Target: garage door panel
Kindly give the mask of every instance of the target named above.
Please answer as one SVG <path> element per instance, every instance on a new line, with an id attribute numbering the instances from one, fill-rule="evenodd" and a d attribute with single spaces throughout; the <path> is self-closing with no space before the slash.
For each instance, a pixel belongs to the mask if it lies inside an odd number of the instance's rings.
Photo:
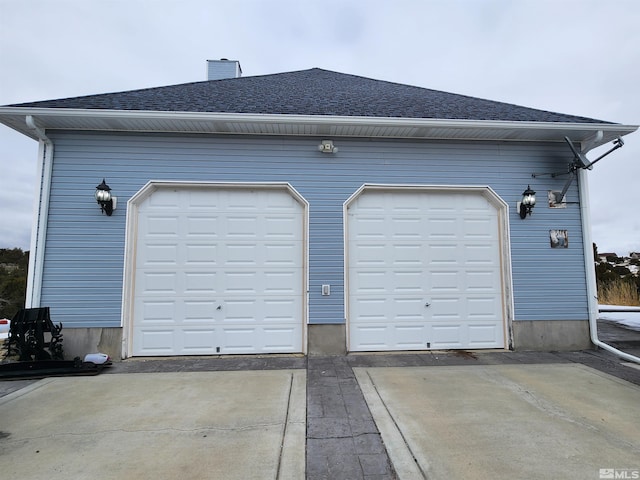
<path id="1" fill-rule="evenodd" d="M 189 271 L 183 272 L 184 278 L 184 288 L 181 293 L 190 294 L 197 294 L 210 296 L 215 294 L 219 291 L 218 282 L 218 273 L 207 269 L 202 271 Z"/>
<path id="2" fill-rule="evenodd" d="M 394 260 L 391 263 L 393 267 L 421 266 L 424 257 L 422 245 L 419 243 L 404 243 L 394 242 L 391 247 L 394 251 L 394 255 L 390 257 Z"/>
<path id="3" fill-rule="evenodd" d="M 159 302 L 145 301 L 136 313 L 137 325 L 152 326 L 169 323 L 177 325 L 184 325 L 196 322 L 207 322 L 211 324 L 243 323 L 248 324 L 256 324 L 268 322 L 281 322 L 301 323 L 302 302 L 299 298 L 285 297 L 261 297 L 249 298 L 245 297 L 198 301 L 191 297 Z"/>
<path id="4" fill-rule="evenodd" d="M 266 268 L 273 267 L 293 267 L 297 264 L 291 255 L 291 251 L 298 251 L 297 245 L 293 243 L 268 243 L 263 246 L 264 261 L 262 263 Z"/>
<path id="5" fill-rule="evenodd" d="M 496 321 L 495 323 L 485 323 L 471 324 L 468 326 L 469 332 L 469 344 L 475 348 L 492 348 L 492 346 L 499 342 L 503 335 L 503 330 L 501 322 Z"/>
<path id="6" fill-rule="evenodd" d="M 455 218 L 447 217 L 432 217 L 427 219 L 426 224 L 427 231 L 426 235 L 426 239 L 432 241 L 454 240 L 458 238 L 458 234 L 459 230 L 458 223 Z"/>
<path id="7" fill-rule="evenodd" d="M 423 324 L 406 324 L 400 323 L 395 326 L 394 333 L 395 338 L 394 341 L 395 348 L 399 350 L 424 350 L 426 346 L 424 339 L 427 338 L 427 326 Z"/>
<path id="8" fill-rule="evenodd" d="M 420 293 L 427 295 L 431 290 L 431 281 L 428 274 L 424 270 L 412 267 L 378 268 L 373 268 L 349 269 L 349 276 L 350 287 L 355 295 L 378 294 L 390 291 L 393 293 L 414 294 Z"/>
<path id="9" fill-rule="evenodd" d="M 262 317 L 261 313 L 258 310 L 258 301 L 254 298 L 241 298 L 233 299 L 227 298 L 224 303 L 224 314 L 222 322 L 227 323 L 252 323 L 256 317 Z"/>
<path id="10" fill-rule="evenodd" d="M 214 353 L 215 349 L 214 345 L 216 336 L 216 330 L 209 328 L 184 328 L 176 332 L 176 336 L 181 340 L 181 354 L 188 354 L 190 351 L 198 354 L 209 353 Z"/>
<path id="11" fill-rule="evenodd" d="M 353 267 L 376 266 L 381 266 L 386 264 L 386 252 L 387 248 L 385 244 L 381 242 L 376 243 L 368 242 L 356 242 L 355 246 L 356 246 L 352 260 Z"/>
<path id="12" fill-rule="evenodd" d="M 459 275 L 459 271 L 457 270 L 432 270 L 428 272 L 429 282 L 431 286 L 431 293 L 438 294 L 450 294 L 460 292 Z"/>
<path id="13" fill-rule="evenodd" d="M 469 271 L 465 272 L 464 282 L 466 291 L 470 293 L 480 293 L 482 292 L 498 294 L 494 280 L 495 276 L 500 274 L 496 269 L 489 270 L 483 270 Z"/>
<path id="14" fill-rule="evenodd" d="M 353 317 L 356 322 L 360 320 L 370 322 L 374 321 L 381 322 L 387 322 L 391 319 L 406 318 L 414 319 L 419 318 L 424 321 L 426 313 L 425 301 L 422 296 L 413 297 L 405 296 L 357 296 L 353 298 L 360 306 Z"/>
<path id="15" fill-rule="evenodd" d="M 350 346 L 352 350 L 377 350 L 440 348 L 468 348 L 472 345 L 481 345 L 486 348 L 503 346 L 502 293 L 498 220 L 498 211 L 483 195 L 476 193 L 423 192 L 406 190 L 364 192 L 347 207 L 349 320 Z M 423 332 L 424 338 L 404 338 L 400 325 L 412 324 L 405 331 Z M 374 338 L 384 334 L 387 338 Z"/>
<path id="16" fill-rule="evenodd" d="M 465 317 L 467 313 L 466 303 L 465 299 L 457 295 L 451 295 L 445 296 L 439 295 L 431 298 L 428 309 L 430 318 L 434 320 L 455 319 L 459 319 Z"/>
<path id="17" fill-rule="evenodd" d="M 299 315 L 295 314 L 301 306 L 301 302 L 289 297 L 279 299 L 271 297 L 258 297 L 251 299 L 225 299 L 221 308 L 225 311 L 223 323 L 243 321 L 253 322 L 261 322 L 269 318 L 287 319 L 287 321 L 300 320 Z"/>
<path id="18" fill-rule="evenodd" d="M 178 246 L 174 243 L 161 243 L 161 244 L 149 242 L 147 248 L 139 260 L 140 264 L 145 265 L 175 265 L 178 258 Z"/>
<path id="19" fill-rule="evenodd" d="M 220 301 L 207 299 L 200 301 L 196 300 L 192 297 L 159 302 L 145 301 L 137 313 L 138 325 L 156 325 L 160 323 L 187 324 L 196 321 L 208 322 L 212 324 L 225 323 L 257 323 L 278 321 L 301 322 L 300 314 L 302 307 L 302 302 L 298 299 L 287 296 L 285 297 L 228 298 Z"/>
<path id="20" fill-rule="evenodd" d="M 142 351 L 149 355 L 166 354 L 164 355 L 173 354 L 175 345 L 174 344 L 174 333 L 173 329 L 150 329 L 137 332 Z"/>
<path id="21" fill-rule="evenodd" d="M 218 250 L 218 245 L 210 240 L 206 243 L 186 243 L 184 246 L 184 256 L 185 264 L 191 266 L 196 266 L 200 265 L 205 266 L 210 266 L 218 264 L 219 253 Z"/>
<path id="22" fill-rule="evenodd" d="M 430 348 L 442 349 L 445 348 L 462 348 L 466 342 L 463 341 L 464 326 L 460 323 L 453 322 L 449 322 L 446 324 L 437 323 L 432 325 L 430 335 Z"/>
<path id="23" fill-rule="evenodd" d="M 429 292 L 429 285 L 426 276 L 422 270 L 411 268 L 403 268 L 387 271 L 383 278 L 390 283 L 391 288 L 386 288 L 394 295 L 421 295 L 423 298 Z M 377 284 L 379 291 L 385 291 L 385 285 L 383 284 Z"/>
<path id="24" fill-rule="evenodd" d="M 404 241 L 420 239 L 420 234 L 418 233 L 421 228 L 422 220 L 420 216 L 415 214 L 410 216 L 398 216 L 392 215 L 384 218 L 387 223 L 388 232 L 392 233 L 393 238 Z"/>
<path id="25" fill-rule="evenodd" d="M 466 243 L 463 247 L 464 255 L 461 259 L 464 265 L 487 265 L 491 266 L 495 265 L 495 245 L 487 243 L 479 244 L 474 244 Z"/>
<path id="26" fill-rule="evenodd" d="M 262 274 L 264 278 L 262 293 L 265 295 L 280 295 L 301 296 L 303 293 L 303 285 L 295 280 L 301 276 L 299 269 L 281 269 L 277 270 L 271 270 L 263 271 Z"/>
<path id="27" fill-rule="evenodd" d="M 225 205 L 224 201 L 225 197 L 224 195 L 220 195 L 221 192 L 206 190 L 191 189 L 189 190 L 183 190 L 176 192 L 181 198 L 181 204 L 185 204 L 192 210 L 213 210 L 217 211 L 222 210 Z"/>
<path id="28" fill-rule="evenodd" d="M 255 344 L 255 340 L 257 336 L 256 327 L 250 326 L 246 326 L 242 327 L 226 327 L 222 329 L 222 342 L 225 347 L 225 352 L 232 353 L 240 353 L 253 352 L 257 351 L 257 347 Z"/>
<path id="29" fill-rule="evenodd" d="M 176 273 L 164 271 L 165 272 L 147 271 L 142 274 L 141 283 L 141 289 L 146 294 L 158 294 L 162 295 L 167 294 L 176 294 Z"/>
<path id="30" fill-rule="evenodd" d="M 145 235 L 152 237 L 175 237 L 177 236 L 176 232 L 178 231 L 179 220 L 178 216 L 174 215 L 169 216 L 165 215 L 151 215 L 146 217 L 145 221 L 142 223 L 141 228 Z"/>
<path id="31" fill-rule="evenodd" d="M 235 243 L 229 243 L 224 246 L 220 255 L 224 258 L 224 266 L 230 267 L 239 266 L 245 266 L 243 267 L 251 266 L 256 267 L 258 264 L 257 252 L 258 248 L 255 244 Z"/>
<path id="32" fill-rule="evenodd" d="M 229 267 L 247 267 L 252 266 L 256 268 L 263 268 L 289 266 L 290 267 L 299 266 L 299 262 L 294 261 L 301 255 L 302 249 L 302 245 L 298 242 L 242 242 L 234 241 L 217 247 L 219 260 L 222 266 Z"/>
<path id="33" fill-rule="evenodd" d="M 263 342 L 262 350 L 268 352 L 296 352 L 292 347 L 302 335 L 302 331 L 301 327 L 293 327 L 289 325 L 283 325 L 281 326 L 276 326 L 264 327 L 261 336 Z"/>
<path id="34" fill-rule="evenodd" d="M 363 271 L 361 270 L 350 274 L 352 292 L 359 297 L 363 295 L 368 295 L 385 294 L 388 280 L 386 271 L 371 271 L 373 270 Z"/>
<path id="35" fill-rule="evenodd" d="M 430 243 L 426 245 L 426 253 L 423 259 L 433 266 L 444 265 L 458 265 L 460 262 L 460 258 L 458 254 L 461 249 L 458 245 L 450 243 L 444 243 L 440 244 L 436 243 Z"/>
<path id="36" fill-rule="evenodd" d="M 184 301 L 184 317 L 186 323 L 202 323 L 211 324 L 211 319 L 215 317 L 217 307 L 219 306 L 218 302 L 210 300 L 202 300 L 200 301 L 191 299 Z"/>
<path id="37" fill-rule="evenodd" d="M 263 313 L 260 317 L 266 322 L 276 321 L 280 322 L 287 321 L 293 321 L 294 319 L 292 313 L 302 306 L 294 299 L 290 297 L 280 298 L 274 296 L 271 296 L 260 299 L 263 306 Z"/>
<path id="38" fill-rule="evenodd" d="M 250 191 L 231 190 L 227 191 L 221 191 L 218 193 L 220 197 L 219 200 L 220 210 L 236 211 L 244 211 L 246 212 L 259 211 L 260 200 L 263 200 L 263 196 L 261 191 Z"/>
<path id="39" fill-rule="evenodd" d="M 301 269 L 293 268 L 270 269 L 266 270 L 240 269 L 222 270 L 218 273 L 219 279 L 218 288 L 225 298 L 242 295 L 247 295 L 254 297 L 269 295 L 283 295 L 300 296 L 303 292 L 303 285 L 297 281 L 301 277 L 302 273 Z"/>
<path id="40" fill-rule="evenodd" d="M 291 215 L 282 215 L 278 216 L 274 215 L 266 215 L 263 220 L 264 238 L 267 240 L 295 240 L 298 238 L 295 233 L 297 229 L 298 221 L 297 216 Z"/>
<path id="41" fill-rule="evenodd" d="M 476 215 L 472 218 L 466 218 L 462 219 L 463 225 L 463 233 L 462 238 L 466 240 L 470 239 L 481 240 L 492 239 L 491 230 L 493 230 L 495 222 L 493 218 L 489 216 L 481 217 Z"/>
<path id="42" fill-rule="evenodd" d="M 151 300 L 146 300 L 142 302 L 138 302 L 135 313 L 139 319 L 141 324 L 155 325 L 161 322 L 163 323 L 172 322 L 175 316 L 176 304 L 174 300 L 155 301 Z"/>
<path id="43" fill-rule="evenodd" d="M 257 291 L 256 278 L 258 274 L 252 268 L 251 270 L 221 271 L 220 273 L 221 279 L 219 287 L 225 296 L 229 296 L 248 295 L 253 297 L 258 293 Z"/>
<path id="44" fill-rule="evenodd" d="M 144 210 L 152 211 L 156 210 L 162 212 L 168 209 L 175 210 L 179 210 L 179 205 L 176 201 L 176 194 L 179 193 L 172 189 L 160 189 L 153 192 L 153 194 L 145 200 L 144 205 L 140 208 L 140 212 Z"/>
<path id="45" fill-rule="evenodd" d="M 466 308 L 468 318 L 472 320 L 476 318 L 482 318 L 486 319 L 489 318 L 493 319 L 497 317 L 499 312 L 501 312 L 499 299 L 496 298 L 497 295 L 491 295 L 489 296 L 479 297 L 473 296 L 466 299 L 467 303 Z"/>
<path id="46" fill-rule="evenodd" d="M 365 208 L 359 207 L 357 222 L 352 223 L 352 230 L 353 238 L 357 240 L 370 241 L 380 240 L 385 238 L 385 230 L 382 228 L 386 219 L 384 215 L 379 213 L 380 209 L 376 212 L 367 212 Z"/>
<path id="47" fill-rule="evenodd" d="M 483 270 L 456 269 L 447 271 L 432 271 L 427 274 L 428 282 L 426 293 L 429 294 L 446 295 L 465 294 L 477 294 L 482 293 L 500 295 L 501 287 L 500 283 L 495 281 L 495 277 L 501 275 L 497 269 Z"/>
<path id="48" fill-rule="evenodd" d="M 226 236 L 231 239 L 254 240 L 258 238 L 259 231 L 257 231 L 258 219 L 254 216 L 248 216 L 229 216 L 226 218 L 227 224 L 227 229 Z"/>
<path id="49" fill-rule="evenodd" d="M 223 328 L 221 336 L 224 342 L 224 346 L 221 350 L 222 353 L 232 354 L 235 353 L 240 354 L 266 352 L 296 352 L 294 346 L 299 340 L 302 334 L 301 327 L 283 324 L 283 325 L 240 327 L 227 327 Z"/>
<path id="50" fill-rule="evenodd" d="M 350 335 L 352 339 L 351 348 L 352 351 L 366 351 L 389 350 L 389 345 L 386 339 L 390 338 L 389 332 L 391 328 L 385 323 L 378 324 L 364 323 L 355 324 L 350 326 Z"/>
<path id="51" fill-rule="evenodd" d="M 351 351 L 394 350 L 424 350 L 428 348 L 426 339 L 429 337 L 430 326 L 421 323 L 401 322 L 394 325 L 371 323 L 365 323 L 355 326 L 355 330 L 353 337 L 358 339 L 357 343 L 351 345 Z"/>
<path id="52" fill-rule="evenodd" d="M 149 355 L 201 355 L 224 354 L 253 354 L 263 352 L 297 352 L 295 346 L 299 341 L 302 335 L 302 326 L 293 326 L 285 324 L 277 325 L 263 326 L 247 325 L 212 328 L 188 327 L 177 329 L 148 329 L 139 333 L 139 338 L 144 354 Z"/>
<path id="53" fill-rule="evenodd" d="M 424 318 L 424 313 L 426 309 L 425 302 L 423 296 L 391 296 L 391 306 L 396 317 L 401 316 L 414 316 L 418 315 Z"/>
<path id="54" fill-rule="evenodd" d="M 370 322 L 374 321 L 379 322 L 386 323 L 388 318 L 387 313 L 389 301 L 385 297 L 355 296 L 353 301 L 358 303 L 358 311 L 352 311 L 350 316 L 354 319 L 354 323 L 366 322 Z"/>
<path id="55" fill-rule="evenodd" d="M 252 353 L 282 351 L 302 351 L 304 316 L 304 208 L 286 190 L 203 188 L 178 187 L 156 190 L 139 205 L 134 294 L 132 354 L 137 355 L 177 355 L 227 353 Z"/>
<path id="56" fill-rule="evenodd" d="M 205 236 L 209 239 L 218 239 L 218 232 L 220 231 L 219 220 L 217 216 L 205 215 L 188 215 L 185 220 L 185 225 L 187 236 L 192 237 Z"/>

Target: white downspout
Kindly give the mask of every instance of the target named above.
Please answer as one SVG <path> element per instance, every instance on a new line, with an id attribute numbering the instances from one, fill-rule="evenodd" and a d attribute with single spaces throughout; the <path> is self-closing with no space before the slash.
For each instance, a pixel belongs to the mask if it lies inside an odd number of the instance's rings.
<path id="1" fill-rule="evenodd" d="M 49 208 L 54 144 L 46 135 L 44 130 L 36 125 L 34 117 L 28 114 L 25 119 L 27 126 L 33 130 L 39 139 L 39 147 L 37 173 L 39 181 L 39 194 L 35 196 L 34 205 L 34 217 L 32 227 L 26 296 L 25 303 L 26 308 L 40 307 L 41 292 L 48 214 Z"/>
<path id="2" fill-rule="evenodd" d="M 597 301 L 597 288 L 594 265 L 595 261 L 593 254 L 593 244 L 591 234 L 587 171 L 583 169 L 578 169 L 578 175 L 581 217 L 583 236 L 583 244 L 586 274 L 587 284 L 588 306 L 589 324 L 591 340 L 593 344 L 618 356 L 623 359 L 631 362 L 640 363 L 640 358 L 617 349 L 603 342 L 598 338 L 597 327 L 598 306 Z"/>

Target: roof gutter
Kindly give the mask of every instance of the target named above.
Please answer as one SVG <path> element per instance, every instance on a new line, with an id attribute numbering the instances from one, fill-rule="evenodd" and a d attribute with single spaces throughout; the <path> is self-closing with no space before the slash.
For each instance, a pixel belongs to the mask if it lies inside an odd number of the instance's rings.
<path id="1" fill-rule="evenodd" d="M 426 125 L 433 124 L 445 126 L 466 126 L 470 124 L 494 125 L 501 127 L 510 125 L 522 128 L 530 128 L 538 126 L 549 126 L 582 128 L 586 126 L 603 126 L 616 129 L 624 126 L 620 124 L 607 122 L 597 123 L 569 122 L 514 121 L 502 120 L 453 119 L 400 117 L 352 116 L 284 114 L 243 113 L 148 110 L 102 109 L 53 108 L 33 107 L 17 107 L 5 106 L 0 108 L 0 117 L 11 115 L 25 115 L 67 118 L 78 117 L 125 118 L 152 119 L 165 119 L 170 118 L 192 120 L 207 120 L 259 122 L 316 123 L 345 123 L 349 124 L 358 123 L 388 125 L 392 124 L 411 125 Z M 633 130 L 639 128 L 635 126 Z"/>
<path id="2" fill-rule="evenodd" d="M 26 124 L 39 141 L 39 149 L 37 169 L 37 173 L 39 180 L 39 195 L 35 196 L 34 207 L 34 217 L 32 227 L 26 296 L 25 303 L 26 308 L 40 307 L 42 279 L 48 215 L 50 200 L 49 196 L 51 185 L 53 154 L 54 148 L 53 143 L 46 135 L 45 130 L 38 126 L 33 116 L 27 115 L 25 119 Z"/>
<path id="3" fill-rule="evenodd" d="M 43 128 L 51 129 L 107 131 L 172 131 L 184 133 L 256 134 L 279 135 L 305 135 L 360 136 L 357 131 L 365 127 L 371 128 L 364 136 L 394 138 L 421 138 L 464 139 L 469 130 L 482 131 L 480 135 L 469 136 L 469 140 L 564 141 L 564 136 L 568 134 L 573 141 L 579 141 L 593 148 L 634 131 L 639 127 L 612 123 L 549 122 L 381 117 L 314 115 L 196 112 L 52 108 L 20 107 L 0 107 L 0 122 L 33 138 L 37 138 L 31 130 L 24 128 L 23 117 L 28 116 L 36 117 Z M 254 125 L 255 129 L 246 129 L 245 125 Z M 536 131 L 536 135 L 526 135 Z"/>
<path id="4" fill-rule="evenodd" d="M 589 197 L 587 171 L 579 168 L 578 173 L 581 217 L 583 234 L 583 244 L 587 285 L 589 326 L 591 342 L 595 345 L 623 359 L 631 362 L 640 363 L 640 358 L 629 354 L 601 341 L 598 337 L 597 326 L 598 307 L 597 300 L 597 288 L 594 265 L 595 259 L 594 260 L 589 207 Z"/>

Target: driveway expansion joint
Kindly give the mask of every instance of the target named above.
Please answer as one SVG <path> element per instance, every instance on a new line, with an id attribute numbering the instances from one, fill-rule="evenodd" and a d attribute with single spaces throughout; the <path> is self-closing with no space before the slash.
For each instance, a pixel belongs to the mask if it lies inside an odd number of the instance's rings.
<path id="1" fill-rule="evenodd" d="M 332 479 L 366 480 L 374 478 L 380 480 L 393 480 L 397 478 L 385 447 L 347 357 L 309 357 L 307 367 L 307 435 L 306 476 L 307 480 Z"/>

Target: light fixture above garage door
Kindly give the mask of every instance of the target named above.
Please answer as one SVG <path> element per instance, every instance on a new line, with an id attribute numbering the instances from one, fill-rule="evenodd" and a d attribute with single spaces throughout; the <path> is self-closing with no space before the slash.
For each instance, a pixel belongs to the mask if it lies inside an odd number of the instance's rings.
<path id="1" fill-rule="evenodd" d="M 331 140 L 322 140 L 322 141 L 318 146 L 318 150 L 323 153 L 332 153 L 334 154 L 338 152 L 338 148 L 334 146 L 333 141 Z"/>

